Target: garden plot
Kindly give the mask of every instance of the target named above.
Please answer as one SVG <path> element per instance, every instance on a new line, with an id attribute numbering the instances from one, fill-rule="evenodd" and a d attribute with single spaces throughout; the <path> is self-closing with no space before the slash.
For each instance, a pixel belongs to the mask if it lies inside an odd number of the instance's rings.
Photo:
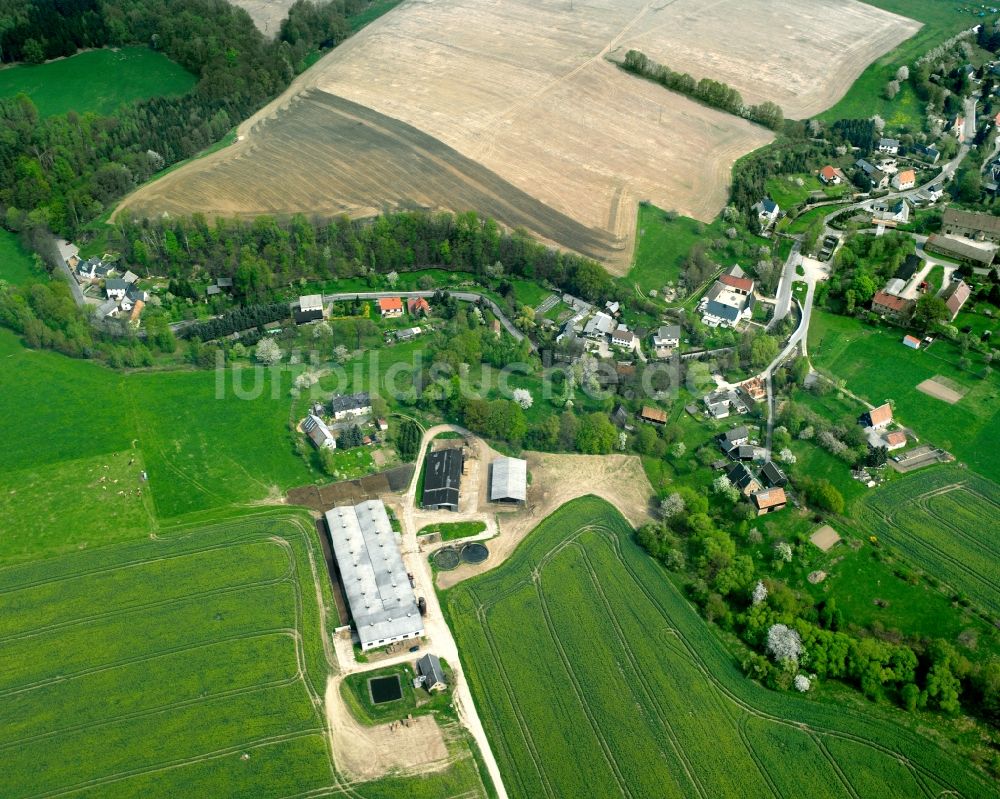
<path id="1" fill-rule="evenodd" d="M 949 404 L 954 404 L 961 400 L 968 390 L 956 382 L 939 375 L 923 381 L 916 386 L 918 390 L 930 396 L 943 401 Z"/>

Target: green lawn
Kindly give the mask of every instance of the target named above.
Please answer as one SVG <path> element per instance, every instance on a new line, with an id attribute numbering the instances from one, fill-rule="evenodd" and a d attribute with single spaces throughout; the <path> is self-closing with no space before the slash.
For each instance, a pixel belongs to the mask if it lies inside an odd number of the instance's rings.
<path id="1" fill-rule="evenodd" d="M 197 78 L 163 54 L 145 47 L 126 47 L 119 50 L 102 49 L 84 52 L 72 57 L 36 66 L 22 65 L 0 69 L 0 96 L 12 96 L 22 92 L 31 98 L 42 116 L 51 116 L 73 111 L 80 113 L 92 112 L 105 116 L 115 111 L 121 104 L 152 97 L 183 95 L 193 88 Z"/>
<path id="2" fill-rule="evenodd" d="M 569 503 L 542 522 L 505 564 L 443 593 L 447 615 L 455 633 L 468 679 L 511 797 L 648 796 L 666 797 L 779 795 L 907 797 L 950 790 L 976 796 L 997 796 L 997 789 L 926 738 L 873 711 L 767 691 L 743 676 L 712 632 L 659 568 L 633 541 L 629 525 L 612 506 L 591 496 Z M 909 718 L 893 711 L 893 720 Z"/>
<path id="3" fill-rule="evenodd" d="M 1000 440 L 1000 378 L 995 374 L 987 378 L 981 377 L 983 366 L 980 356 L 971 354 L 972 366 L 969 372 L 960 371 L 957 366 L 961 353 L 949 342 L 939 338 L 930 348 L 916 351 L 904 347 L 901 342 L 904 330 L 892 327 L 872 327 L 855 319 L 814 310 L 809 331 L 809 351 L 814 365 L 824 373 L 846 381 L 847 389 L 876 405 L 891 399 L 895 401 L 895 418 L 902 424 L 912 428 L 921 440 L 945 448 L 987 478 L 1000 482 L 1000 460 L 994 456 L 995 441 Z M 958 383 L 966 392 L 962 399 L 951 405 L 918 391 L 916 386 L 924 380 L 939 375 Z"/>
<path id="4" fill-rule="evenodd" d="M 455 540 L 465 538 L 476 535 L 483 532 L 486 528 L 485 522 L 479 521 L 468 521 L 466 522 L 440 523 L 428 525 L 422 528 L 418 531 L 418 535 L 425 535 L 435 533 L 439 533 L 443 541 Z"/>
<path id="5" fill-rule="evenodd" d="M 637 283 L 644 292 L 654 288 L 659 290 L 668 282 L 676 283 L 680 275 L 682 266 L 693 245 L 705 235 L 705 225 L 691 218 L 679 216 L 671 220 L 667 219 L 664 211 L 652 205 L 644 204 L 639 206 L 634 261 L 628 276 L 630 282 Z"/>
<path id="6" fill-rule="evenodd" d="M 21 244 L 16 234 L 0 229 L 0 279 L 18 285 L 26 283 L 31 280 L 44 278 L 45 274 L 35 268 L 33 259 L 29 253 Z"/>
<path id="7" fill-rule="evenodd" d="M 831 186 L 827 186 L 820 181 L 816 175 L 807 173 L 783 175 L 768 178 L 765 185 L 768 195 L 784 210 L 791 209 L 805 202 L 814 194 L 818 192 L 829 198 L 839 197 L 851 189 L 847 183 Z M 803 186 L 797 185 L 796 180 L 802 180 Z"/>
<path id="8" fill-rule="evenodd" d="M 868 0 L 869 4 L 923 23 L 923 27 L 912 37 L 868 66 L 838 103 L 817 117 L 827 122 L 848 118 L 870 118 L 874 113 L 883 118 L 890 129 L 907 128 L 919 131 L 923 122 L 923 104 L 907 83 L 893 100 L 885 99 L 883 92 L 885 86 L 894 76 L 899 66 L 912 64 L 918 57 L 960 31 L 971 27 L 981 21 L 969 12 L 970 6 L 958 0 Z"/>
<path id="9" fill-rule="evenodd" d="M 368 726 L 403 719 L 410 715 L 417 716 L 443 712 L 450 715 L 451 694 L 447 691 L 431 694 L 422 688 L 414 688 L 413 681 L 416 675 L 413 667 L 409 663 L 348 675 L 341 684 L 341 695 L 357 719 Z M 369 686 L 370 679 L 386 676 L 399 676 L 402 696 L 399 700 L 377 704 L 372 701 Z M 421 654 L 415 653 L 413 657 L 415 661 Z"/>

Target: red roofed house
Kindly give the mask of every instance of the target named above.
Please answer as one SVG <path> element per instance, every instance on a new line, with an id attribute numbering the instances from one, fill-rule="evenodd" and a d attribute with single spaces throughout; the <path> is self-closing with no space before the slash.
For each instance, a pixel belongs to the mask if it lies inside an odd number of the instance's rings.
<path id="1" fill-rule="evenodd" d="M 910 169 L 900 171 L 892 178 L 892 186 L 900 191 L 911 189 L 915 186 L 916 178 L 915 171 Z"/>
<path id="2" fill-rule="evenodd" d="M 898 431 L 894 431 L 887 434 L 884 438 L 888 450 L 892 451 L 905 447 L 907 440 L 905 433 Z"/>
<path id="3" fill-rule="evenodd" d="M 787 503 L 787 499 L 784 489 L 780 487 L 775 487 L 763 491 L 759 491 L 753 494 L 751 498 L 757 510 L 757 515 L 762 515 L 783 509 Z"/>
<path id="4" fill-rule="evenodd" d="M 382 318 L 392 318 L 401 317 L 403 313 L 403 307 L 402 300 L 398 297 L 393 297 L 389 298 L 382 298 L 378 300 L 378 305 Z"/>
<path id="5" fill-rule="evenodd" d="M 754 280 L 744 277 L 738 277 L 728 274 L 724 274 L 719 278 L 719 282 L 733 289 L 736 293 L 747 296 L 753 292 L 754 284 Z"/>
<path id="6" fill-rule="evenodd" d="M 431 308 L 426 299 L 421 297 L 407 299 L 407 308 L 410 315 L 415 316 L 421 314 L 425 316 L 430 314 Z"/>
<path id="7" fill-rule="evenodd" d="M 888 402 L 882 405 L 869 411 L 867 415 L 870 427 L 877 429 L 883 429 L 891 423 L 893 418 L 892 407 Z"/>
<path id="8" fill-rule="evenodd" d="M 839 173 L 834 167 L 827 165 L 820 170 L 819 175 L 822 182 L 827 185 L 838 185 L 841 181 Z"/>
<path id="9" fill-rule="evenodd" d="M 665 424 L 667 420 L 667 415 L 665 411 L 649 406 L 644 406 L 639 416 L 644 421 L 659 425 Z"/>
<path id="10" fill-rule="evenodd" d="M 959 279 L 950 284 L 940 296 L 945 302 L 950 314 L 951 321 L 953 321 L 961 310 L 965 303 L 969 299 L 971 291 L 969 287 L 963 280 Z"/>
<path id="11" fill-rule="evenodd" d="M 888 294 L 883 291 L 878 291 L 874 296 L 872 300 L 872 311 L 885 316 L 898 319 L 908 317 L 912 312 L 915 301 Z"/>

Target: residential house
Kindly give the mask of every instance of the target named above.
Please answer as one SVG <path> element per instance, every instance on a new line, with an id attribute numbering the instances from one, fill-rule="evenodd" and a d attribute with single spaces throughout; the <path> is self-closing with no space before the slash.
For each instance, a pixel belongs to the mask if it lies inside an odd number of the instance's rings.
<path id="1" fill-rule="evenodd" d="M 738 389 L 719 389 L 703 398 L 708 414 L 714 418 L 719 419 L 728 417 L 731 409 L 740 414 L 748 413 L 753 401 L 746 393 Z"/>
<path id="2" fill-rule="evenodd" d="M 390 297 L 388 298 L 382 298 L 378 300 L 378 307 L 382 318 L 397 318 L 402 316 L 403 312 L 403 306 L 401 298 L 397 297 Z"/>
<path id="3" fill-rule="evenodd" d="M 627 429 L 628 427 L 629 414 L 623 405 L 619 403 L 615 407 L 610 416 L 612 423 L 617 427 L 621 429 Z"/>
<path id="4" fill-rule="evenodd" d="M 130 270 L 126 270 L 122 278 L 127 284 L 131 285 L 135 283 L 139 280 L 139 276 L 134 273 Z"/>
<path id="5" fill-rule="evenodd" d="M 220 277 L 216 279 L 216 285 L 221 289 L 228 291 L 232 291 L 234 285 L 233 278 L 229 277 Z"/>
<path id="6" fill-rule="evenodd" d="M 324 306 L 322 294 L 300 295 L 298 303 L 298 309 L 294 314 L 294 319 L 297 325 L 322 320 L 324 316 Z"/>
<path id="7" fill-rule="evenodd" d="M 747 294 L 742 291 L 718 281 L 716 281 L 699 303 L 698 309 L 702 314 L 702 319 L 704 323 L 712 327 L 727 326 L 736 326 L 743 320 L 751 318 L 755 301 L 754 294 Z"/>
<path id="8" fill-rule="evenodd" d="M 886 434 L 884 438 L 886 449 L 889 451 L 894 451 L 905 447 L 907 442 L 907 438 L 904 432 L 900 431 L 894 431 Z"/>
<path id="9" fill-rule="evenodd" d="M 369 392 L 360 392 L 352 395 L 338 395 L 333 397 L 330 402 L 330 409 L 335 421 L 366 415 L 372 413 L 371 398 Z"/>
<path id="10" fill-rule="evenodd" d="M 732 485 L 738 489 L 744 497 L 748 497 L 761 490 L 764 487 L 743 463 L 737 463 L 729 470 L 726 475 Z"/>
<path id="11" fill-rule="evenodd" d="M 658 328 L 653 337 L 653 347 L 656 356 L 662 358 L 669 357 L 673 350 L 679 346 L 680 336 L 680 325 L 665 325 Z"/>
<path id="12" fill-rule="evenodd" d="M 98 306 L 94 313 L 95 317 L 101 320 L 108 318 L 112 318 L 117 317 L 120 311 L 118 300 L 113 299 L 109 299 Z"/>
<path id="13" fill-rule="evenodd" d="M 950 314 L 950 322 L 954 320 L 970 296 L 971 292 L 970 287 L 960 278 L 955 280 L 940 294 L 940 298 L 944 300 Z"/>
<path id="14" fill-rule="evenodd" d="M 872 221 L 875 225 L 886 225 L 894 227 L 899 224 L 905 224 L 909 221 L 910 213 L 910 204 L 904 199 L 875 201 L 872 205 L 873 216 Z"/>
<path id="15" fill-rule="evenodd" d="M 586 324 L 583 331 L 583 335 L 594 340 L 603 340 L 615 330 L 617 326 L 615 320 L 609 315 L 603 312 L 597 312 Z"/>
<path id="16" fill-rule="evenodd" d="M 780 208 L 774 201 L 769 198 L 765 198 L 752 207 L 757 214 L 761 227 L 766 228 L 776 221 L 780 212 Z"/>
<path id="17" fill-rule="evenodd" d="M 93 258 L 84 261 L 77 259 L 76 266 L 76 271 L 78 282 L 98 280 L 97 268 L 102 265 L 101 259 Z"/>
<path id="18" fill-rule="evenodd" d="M 873 189 L 884 189 L 888 184 L 888 176 L 882 171 L 864 159 L 860 159 L 856 162 L 856 166 L 863 171 L 870 181 Z"/>
<path id="19" fill-rule="evenodd" d="M 898 140 L 887 138 L 880 138 L 877 149 L 881 153 L 885 153 L 894 155 L 898 153 L 900 144 Z"/>
<path id="20" fill-rule="evenodd" d="M 862 423 L 867 422 L 866 427 L 870 427 L 876 430 L 884 429 L 892 422 L 893 418 L 892 407 L 888 402 L 871 410 L 862 416 Z"/>
<path id="21" fill-rule="evenodd" d="M 746 426 L 740 425 L 719 436 L 721 449 L 728 454 L 738 446 L 747 444 L 749 440 L 749 431 Z"/>
<path id="22" fill-rule="evenodd" d="M 416 671 L 422 679 L 424 688 L 430 692 L 434 692 L 446 690 L 447 686 L 447 682 L 439 658 L 435 655 L 431 653 L 427 653 L 416 662 Z"/>
<path id="23" fill-rule="evenodd" d="M 643 406 L 639 416 L 640 420 L 659 426 L 665 425 L 667 421 L 667 415 L 665 411 L 651 406 Z"/>
<path id="24" fill-rule="evenodd" d="M 914 188 L 916 181 L 916 172 L 912 169 L 900 170 L 892 179 L 892 186 L 899 191 L 904 191 Z"/>
<path id="25" fill-rule="evenodd" d="M 841 181 L 839 171 L 829 164 L 819 171 L 819 177 L 822 182 L 827 185 L 839 185 Z"/>
<path id="26" fill-rule="evenodd" d="M 743 296 L 749 296 L 753 294 L 754 286 L 754 281 L 746 276 L 742 269 L 738 265 L 734 265 L 720 276 L 718 281 L 729 288 L 734 292 Z"/>
<path id="27" fill-rule="evenodd" d="M 957 236 L 980 241 L 988 241 L 994 243 L 1000 243 L 1000 217 L 992 214 L 973 212 L 949 207 L 944 210 L 942 221 L 942 233 L 951 236 Z"/>
<path id="28" fill-rule="evenodd" d="M 758 515 L 763 515 L 774 512 L 779 511 L 785 507 L 787 503 L 787 498 L 784 489 L 780 487 L 772 487 L 772 488 L 754 493 L 751 498 L 753 503 L 757 510 Z"/>
<path id="29" fill-rule="evenodd" d="M 634 352 L 638 342 L 638 338 L 633 332 L 628 330 L 624 325 L 619 325 L 611 334 L 611 344 L 617 347 Z"/>
<path id="30" fill-rule="evenodd" d="M 616 318 L 620 317 L 620 303 L 616 301 L 608 301 L 605 305 L 607 312 L 611 315 Z"/>
<path id="31" fill-rule="evenodd" d="M 310 413 L 302 423 L 302 429 L 318 449 L 336 449 L 336 440 L 332 432 L 325 422 L 318 416 Z"/>
<path id="32" fill-rule="evenodd" d="M 766 396 L 766 385 L 764 379 L 759 376 L 756 376 L 745 381 L 737 387 L 747 394 L 751 400 L 756 401 L 763 400 Z"/>
<path id="33" fill-rule="evenodd" d="M 128 288 L 129 284 L 121 279 L 114 278 L 105 280 L 105 290 L 107 298 L 119 301 L 124 297 Z"/>
<path id="34" fill-rule="evenodd" d="M 921 145 L 916 145 L 912 148 L 913 154 L 922 160 L 932 165 L 936 164 L 940 157 L 940 151 L 932 145 L 927 146 Z"/>
<path id="35" fill-rule="evenodd" d="M 876 313 L 891 319 L 900 320 L 908 318 L 914 309 L 915 304 L 913 300 L 907 299 L 889 294 L 883 291 L 877 291 L 872 300 L 872 311 Z"/>
<path id="36" fill-rule="evenodd" d="M 769 460 L 763 466 L 760 472 L 760 477 L 771 487 L 784 487 L 788 482 L 786 474 L 773 462 Z"/>
<path id="37" fill-rule="evenodd" d="M 430 316 L 431 308 L 426 298 L 420 297 L 415 297 L 407 299 L 407 307 L 408 313 L 412 316 Z"/>
<path id="38" fill-rule="evenodd" d="M 220 295 L 222 294 L 222 290 L 217 284 L 212 284 L 206 287 L 206 296 L 210 297 Z"/>
<path id="39" fill-rule="evenodd" d="M 921 340 L 914 336 L 908 334 L 904 336 L 902 341 L 904 345 L 912 349 L 916 350 L 920 348 Z"/>

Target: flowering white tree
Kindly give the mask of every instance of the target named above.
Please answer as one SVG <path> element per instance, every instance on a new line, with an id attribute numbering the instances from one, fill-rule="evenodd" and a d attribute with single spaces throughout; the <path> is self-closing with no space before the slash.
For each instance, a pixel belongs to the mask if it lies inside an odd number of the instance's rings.
<path id="1" fill-rule="evenodd" d="M 684 511 L 685 504 L 683 499 L 678 492 L 673 492 L 661 501 L 660 506 L 660 514 L 663 519 L 669 519 L 678 515 Z"/>
<path id="2" fill-rule="evenodd" d="M 758 581 L 752 593 L 752 604 L 756 606 L 763 603 L 766 599 L 768 595 L 768 592 L 766 587 L 762 581 Z"/>
<path id="3" fill-rule="evenodd" d="M 618 449 L 621 451 L 625 451 L 627 447 L 628 441 L 628 437 L 626 431 L 620 431 L 618 439 Z"/>
<path id="4" fill-rule="evenodd" d="M 317 339 L 332 335 L 332 328 L 327 321 L 321 321 L 313 326 L 313 337 Z"/>
<path id="5" fill-rule="evenodd" d="M 686 446 L 684 442 L 680 441 L 675 444 L 671 449 L 671 453 L 672 457 L 676 458 L 680 458 L 685 454 L 686 450 Z"/>
<path id="6" fill-rule="evenodd" d="M 896 73 L 896 79 L 899 81 L 906 81 L 909 77 L 909 70 L 908 66 L 904 65 L 899 67 Z"/>
<path id="7" fill-rule="evenodd" d="M 791 562 L 793 555 L 791 547 L 787 542 L 779 542 L 775 547 L 775 555 L 777 559 L 786 562 Z"/>
<path id="8" fill-rule="evenodd" d="M 730 501 L 735 502 L 739 500 L 739 491 L 731 482 L 727 476 L 723 475 L 713 481 L 713 490 L 717 493 L 729 499 Z"/>
<path id="9" fill-rule="evenodd" d="M 513 399 L 522 409 L 527 409 L 533 406 L 533 398 L 530 392 L 527 389 L 519 388 L 513 391 L 512 395 Z"/>
<path id="10" fill-rule="evenodd" d="M 809 691 L 811 684 L 810 679 L 804 675 L 800 674 L 794 678 L 793 684 L 796 690 L 803 693 Z"/>
<path id="11" fill-rule="evenodd" d="M 778 623 L 771 626 L 768 631 L 766 648 L 776 662 L 790 661 L 796 664 L 802 651 L 799 633 L 783 624 Z"/>
<path id="12" fill-rule="evenodd" d="M 793 452 L 787 448 L 783 448 L 779 454 L 779 459 L 783 462 L 789 464 L 796 464 L 797 458 Z"/>
<path id="13" fill-rule="evenodd" d="M 394 271 L 390 271 L 386 276 L 386 280 L 390 288 L 394 288 L 398 281 L 399 277 L 398 272 Z"/>
<path id="14" fill-rule="evenodd" d="M 876 115 L 872 117 L 872 118 L 876 131 L 880 133 L 884 130 L 885 126 L 885 121 L 880 116 Z"/>
<path id="15" fill-rule="evenodd" d="M 306 389 L 316 384 L 319 379 L 319 375 L 311 370 L 307 370 L 295 378 L 294 385 L 297 389 Z"/>
<path id="16" fill-rule="evenodd" d="M 272 338 L 263 338 L 257 345 L 255 349 L 255 356 L 256 360 L 266 365 L 272 365 L 278 363 L 281 359 L 283 355 L 282 351 L 277 344 Z"/>
<path id="17" fill-rule="evenodd" d="M 805 426 L 800 432 L 798 437 L 803 440 L 808 440 L 813 438 L 815 434 L 815 430 L 813 426 Z"/>
<path id="18" fill-rule="evenodd" d="M 334 358 L 338 363 L 342 363 L 346 362 L 350 354 L 350 353 L 347 347 L 341 344 L 335 347 L 333 353 Z"/>

